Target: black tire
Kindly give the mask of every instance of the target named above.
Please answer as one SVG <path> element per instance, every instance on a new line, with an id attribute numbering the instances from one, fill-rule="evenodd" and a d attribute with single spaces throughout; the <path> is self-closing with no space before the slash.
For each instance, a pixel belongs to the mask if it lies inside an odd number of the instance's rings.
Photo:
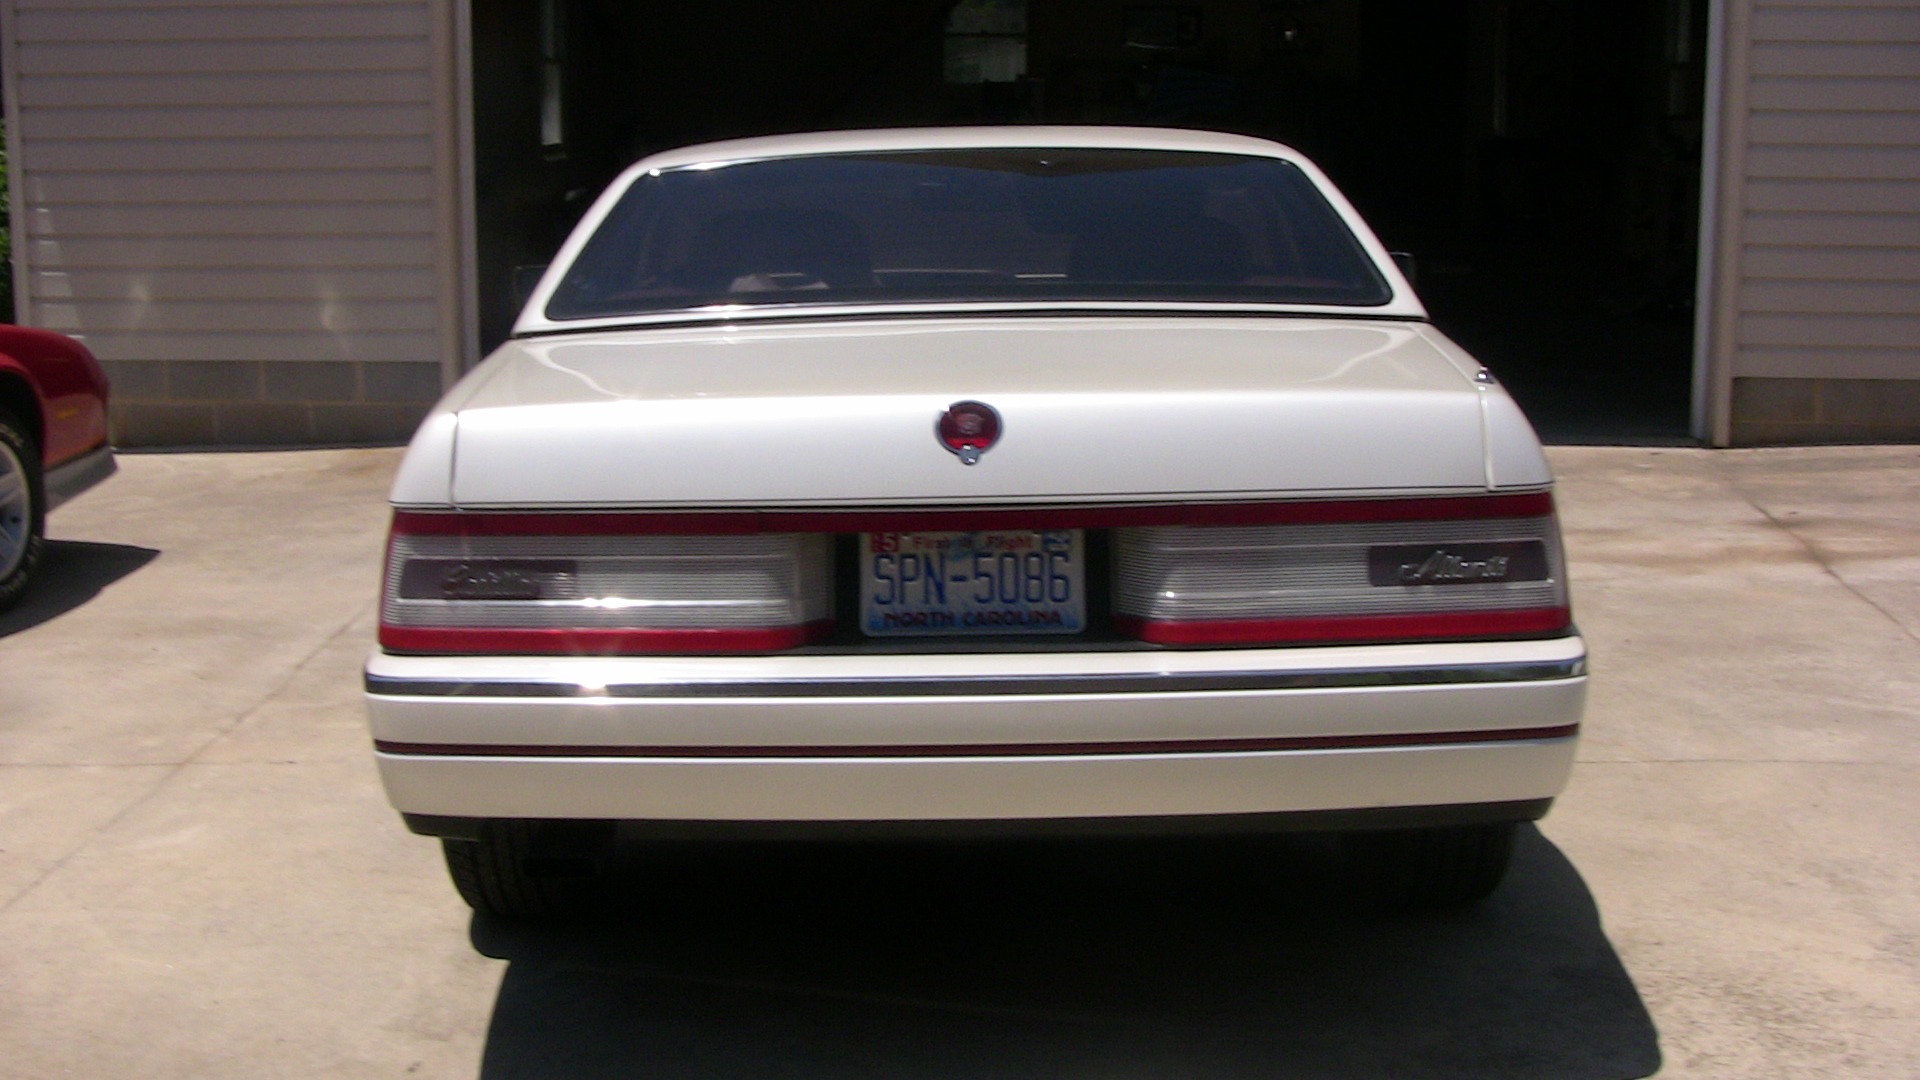
<path id="1" fill-rule="evenodd" d="M 1510 864 L 1518 825 L 1512 823 L 1389 831 L 1351 833 L 1342 837 L 1342 853 L 1359 884 L 1371 898 L 1394 908 L 1418 910 L 1444 910 L 1468 907 L 1486 898 L 1500 885 Z"/>
<path id="2" fill-rule="evenodd" d="M 26 426 L 9 411 L 0 407 L 0 611 L 8 610 L 20 601 L 41 559 L 44 550 L 45 500 L 39 449 Z M 8 479 L 16 475 L 24 480 L 25 496 L 24 505 L 7 498 Z"/>
<path id="3" fill-rule="evenodd" d="M 606 871 L 613 850 L 614 828 L 610 822 L 514 820 L 491 820 L 483 823 L 478 840 L 442 839 L 443 853 L 456 890 L 474 911 L 515 919 L 555 919 L 579 912 Z"/>

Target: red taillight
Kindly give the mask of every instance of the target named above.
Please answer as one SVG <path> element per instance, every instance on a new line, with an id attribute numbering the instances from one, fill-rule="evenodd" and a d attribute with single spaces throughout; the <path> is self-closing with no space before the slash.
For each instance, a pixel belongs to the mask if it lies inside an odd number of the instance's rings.
<path id="1" fill-rule="evenodd" d="M 383 593 L 380 642 L 399 652 L 611 655 L 779 651 L 825 638 L 834 624 L 834 536 L 867 532 L 1055 528 L 1105 531 L 1110 540 L 1112 627 L 1123 635 L 1159 645 L 1192 647 L 1466 639 L 1556 634 L 1571 627 L 1562 550 L 1549 494 L 1288 502 L 942 509 L 779 510 L 673 513 L 397 512 L 394 520 Z"/>
<path id="2" fill-rule="evenodd" d="M 1157 645 L 1196 646 L 1457 639 L 1542 634 L 1565 630 L 1570 622 L 1570 611 L 1564 607 L 1529 610 L 1336 617 L 1307 617 L 1243 620 L 1152 621 L 1116 615 L 1116 627 L 1126 634 Z"/>
<path id="3" fill-rule="evenodd" d="M 1563 555 L 1550 501 L 1543 497 L 1531 504 L 1512 504 L 1513 516 L 1492 517 L 1468 500 L 1407 500 L 1368 503 L 1373 512 L 1350 521 L 1124 528 L 1114 532 L 1114 608 L 1116 628 L 1143 641 L 1174 646 L 1203 646 L 1456 639 L 1551 634 L 1570 627 Z"/>
<path id="4" fill-rule="evenodd" d="M 821 637 L 831 628 L 832 565 L 830 536 L 797 534 L 690 535 L 647 529 L 645 518 L 596 518 L 590 530 L 568 515 L 546 516 L 553 528 L 541 532 L 539 515 L 513 515 L 505 525 L 488 514 L 401 514 L 395 516 L 384 581 L 380 642 L 388 650 L 431 653 L 613 654 L 762 652 L 790 648 Z"/>

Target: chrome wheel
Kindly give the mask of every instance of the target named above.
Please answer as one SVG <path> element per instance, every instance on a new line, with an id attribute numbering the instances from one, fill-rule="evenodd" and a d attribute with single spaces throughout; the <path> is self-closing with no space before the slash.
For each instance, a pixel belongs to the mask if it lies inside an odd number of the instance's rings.
<path id="1" fill-rule="evenodd" d="M 10 577 L 25 558 L 33 536 L 34 513 L 31 487 L 25 463 L 7 442 L 0 440 L 0 581 Z"/>

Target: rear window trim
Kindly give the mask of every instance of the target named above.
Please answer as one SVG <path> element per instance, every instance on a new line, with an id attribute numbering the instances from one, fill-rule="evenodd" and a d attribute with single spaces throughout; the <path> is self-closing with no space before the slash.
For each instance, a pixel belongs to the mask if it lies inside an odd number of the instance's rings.
<path id="1" fill-rule="evenodd" d="M 605 210 L 588 215 L 593 228 L 564 246 L 568 255 L 563 272 L 537 291 L 526 311 L 539 319 L 545 333 L 566 329 L 603 329 L 609 326 L 678 324 L 757 316 L 762 312 L 831 311 L 837 308 L 858 308 L 875 312 L 939 309 L 1004 311 L 1025 309 L 1151 311 L 1185 310 L 1250 311 L 1273 314 L 1319 313 L 1358 317 L 1405 301 L 1393 275 L 1369 245 L 1364 223 L 1352 220 L 1343 209 L 1343 198 L 1309 164 L 1284 156 L 1224 150 L 1177 149 L 1130 146 L 1022 145 L 894 149 L 862 148 L 819 153 L 754 155 L 631 170 L 619 187 L 604 194 Z M 1214 299 L 1195 300 L 1140 298 L 1037 300 L 984 299 L 877 301 L 870 298 L 821 303 L 713 305 L 585 315 L 556 315 L 552 310 L 566 279 L 590 250 L 594 239 L 641 184 L 674 173 L 719 171 L 740 166 L 840 158 L 880 158 L 991 150 L 1074 153 L 1130 153 L 1229 158 L 1280 165 L 1294 172 L 1341 233 L 1343 242 L 1379 291 L 1374 299 L 1343 303 Z"/>
<path id="2" fill-rule="evenodd" d="M 1107 307 L 1085 302 L 1055 305 L 1039 302 L 1023 305 L 990 302 L 939 304 L 904 303 L 897 306 L 849 302 L 841 305 L 823 304 L 741 308 L 726 306 L 543 323 L 535 329 L 515 330 L 508 339 L 519 341 L 615 331 L 724 325 L 751 321 L 754 325 L 816 322 L 918 319 L 931 320 L 980 317 L 1001 318 L 1124 318 L 1134 316 L 1193 318 L 1279 318 L 1431 324 L 1430 316 L 1412 313 L 1305 305 L 1267 305 L 1221 302 L 1204 304 L 1109 302 Z"/>

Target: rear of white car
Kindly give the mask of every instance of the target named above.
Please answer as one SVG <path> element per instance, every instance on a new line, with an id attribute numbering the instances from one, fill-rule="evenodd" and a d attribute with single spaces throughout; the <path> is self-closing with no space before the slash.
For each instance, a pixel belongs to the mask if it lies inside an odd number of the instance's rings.
<path id="1" fill-rule="evenodd" d="M 1532 433 L 1497 383 L 1434 329 L 1377 242 L 1312 166 L 1274 144 L 1221 136 L 1105 129 L 981 129 L 774 139 L 681 151 L 636 165 L 583 220 L 506 346 L 453 391 L 421 428 L 397 482 L 379 642 L 366 676 L 375 747 L 391 801 L 417 830 L 442 837 L 460 891 L 478 907 L 520 915 L 554 908 L 616 821 L 662 832 L 1319 829 L 1352 833 L 1355 852 L 1394 862 L 1409 899 L 1472 900 L 1498 883 L 1514 823 L 1544 814 L 1570 770 L 1585 685 L 1547 471 Z M 724 208 L 674 248 L 688 190 Z M 1256 195 L 1277 169 L 1275 206 L 1307 205 L 1307 224 L 1268 213 Z M 651 246 L 665 270 L 627 270 L 622 252 Z M 987 240 L 929 240 L 955 220 Z M 891 216 L 861 206 L 884 204 L 897 175 L 904 209 Z M 840 183 L 846 212 L 805 202 Z M 1179 227 L 1154 244 L 1153 206 Z"/>

